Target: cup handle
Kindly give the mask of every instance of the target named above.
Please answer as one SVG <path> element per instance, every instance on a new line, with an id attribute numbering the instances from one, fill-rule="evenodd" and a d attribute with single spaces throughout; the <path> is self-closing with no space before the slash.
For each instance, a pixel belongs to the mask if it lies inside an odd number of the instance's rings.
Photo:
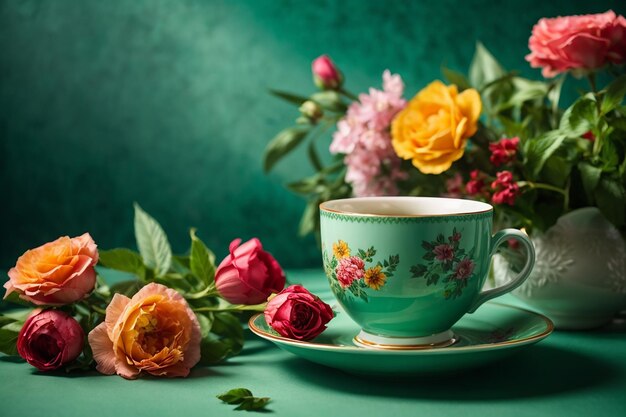
<path id="1" fill-rule="evenodd" d="M 509 292 L 515 289 L 523 283 L 528 277 L 533 267 L 535 260 L 535 251 L 532 243 L 526 234 L 516 229 L 504 229 L 494 234 L 491 240 L 491 248 L 489 256 L 489 260 L 491 260 L 497 249 L 504 241 L 513 238 L 519 241 L 526 248 L 527 257 L 525 265 L 515 278 L 506 284 L 496 288 L 481 292 L 478 297 L 469 310 L 469 314 L 475 312 L 477 308 L 485 302 L 491 299 Z"/>

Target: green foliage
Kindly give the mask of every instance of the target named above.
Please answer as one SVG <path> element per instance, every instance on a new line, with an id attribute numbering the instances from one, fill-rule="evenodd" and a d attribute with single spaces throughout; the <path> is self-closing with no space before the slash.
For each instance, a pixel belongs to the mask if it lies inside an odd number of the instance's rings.
<path id="1" fill-rule="evenodd" d="M 234 409 L 236 410 L 255 411 L 264 410 L 266 406 L 270 401 L 270 397 L 254 397 L 251 391 L 245 388 L 235 388 L 217 396 L 217 398 L 226 403 L 239 406 Z"/>
<path id="2" fill-rule="evenodd" d="M 143 259 L 139 253 L 125 248 L 115 248 L 117 249 L 105 250 L 99 250 L 99 264 L 107 268 L 130 273 L 135 274 L 139 279 L 143 280 L 145 277 L 146 270 Z"/>
<path id="3" fill-rule="evenodd" d="M 165 275 L 168 271 L 171 265 L 172 253 L 166 234 L 156 220 L 142 210 L 140 206 L 135 203 L 135 218 L 134 222 L 136 242 L 144 262 L 147 267 L 155 271 L 157 277 Z"/>
<path id="4" fill-rule="evenodd" d="M 265 150 L 264 157 L 264 168 L 265 172 L 269 172 L 274 167 L 276 163 L 301 143 L 306 138 L 307 134 L 311 131 L 311 127 L 307 126 L 302 126 L 298 127 L 293 127 L 285 129 L 282 131 L 270 141 Z"/>

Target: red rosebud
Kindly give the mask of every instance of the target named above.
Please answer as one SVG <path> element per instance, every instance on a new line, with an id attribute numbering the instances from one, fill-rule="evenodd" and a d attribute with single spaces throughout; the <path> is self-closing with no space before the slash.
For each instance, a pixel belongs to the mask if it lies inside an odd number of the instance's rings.
<path id="1" fill-rule="evenodd" d="M 334 316 L 332 309 L 330 306 L 301 286 L 297 285 L 292 285 L 281 292 L 269 301 L 264 312 L 265 318 L 267 323 L 282 336 L 293 339 L 300 340 L 310 340 L 316 337 L 326 329 L 326 325 Z"/>
<path id="2" fill-rule="evenodd" d="M 514 182 L 512 173 L 508 171 L 502 171 L 497 173 L 497 177 L 495 181 L 492 182 L 491 187 L 495 191 L 492 197 L 492 202 L 495 204 L 503 204 L 514 205 L 516 197 L 519 195 L 519 186 Z"/>
<path id="3" fill-rule="evenodd" d="M 221 262 L 216 271 L 215 280 L 217 289 L 221 296 L 232 304 L 245 304 L 250 305 L 262 303 L 273 293 L 277 293 L 283 289 L 286 281 L 284 273 L 280 265 L 269 253 L 264 251 L 260 242 L 257 238 L 253 238 L 240 246 L 241 239 L 235 239 L 229 246 L 230 254 Z"/>
<path id="4" fill-rule="evenodd" d="M 83 348 L 85 335 L 79 323 L 69 315 L 59 310 L 46 310 L 27 319 L 18 336 L 17 345 L 18 354 L 31 365 L 42 371 L 48 371 L 57 369 L 75 360 L 81 353 Z"/>
<path id="5" fill-rule="evenodd" d="M 321 89 L 331 89 L 335 90 L 342 86 L 343 80 L 343 76 L 341 72 L 330 58 L 326 55 L 322 55 L 314 60 L 312 63 L 312 70 L 314 82 L 317 87 Z"/>
<path id="6" fill-rule="evenodd" d="M 519 144 L 519 140 L 518 136 L 513 138 L 509 139 L 504 138 L 497 142 L 489 145 L 489 148 L 492 153 L 490 157 L 490 160 L 496 167 L 510 162 L 514 159 L 517 153 L 517 149 Z"/>

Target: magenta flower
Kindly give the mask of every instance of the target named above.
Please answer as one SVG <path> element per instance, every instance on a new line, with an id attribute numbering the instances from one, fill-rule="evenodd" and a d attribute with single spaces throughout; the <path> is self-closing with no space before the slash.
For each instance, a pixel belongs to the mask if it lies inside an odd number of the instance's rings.
<path id="1" fill-rule="evenodd" d="M 434 255 L 435 253 L 435 258 L 440 261 L 443 262 L 451 261 L 454 257 L 454 251 L 452 247 L 450 245 L 446 244 L 440 244 L 442 245 L 437 245 L 433 250 Z"/>
<path id="2" fill-rule="evenodd" d="M 363 278 L 365 273 L 364 266 L 365 266 L 364 262 L 361 258 L 354 256 L 350 257 L 344 258 L 339 261 L 339 264 L 336 269 L 337 278 L 340 284 L 344 288 L 349 287 L 353 281 Z"/>
<path id="3" fill-rule="evenodd" d="M 497 173 L 497 177 L 495 181 L 492 182 L 491 187 L 495 191 L 492 197 L 492 203 L 497 204 L 507 204 L 513 206 L 517 197 L 520 193 L 519 185 L 514 181 L 512 173 L 508 171 L 502 171 Z"/>
<path id="4" fill-rule="evenodd" d="M 467 258 L 462 259 L 457 265 L 455 269 L 454 278 L 461 280 L 467 279 L 473 272 L 475 266 L 474 262 Z"/>
<path id="5" fill-rule="evenodd" d="M 515 137 L 510 139 L 504 138 L 497 142 L 488 145 L 491 152 L 490 161 L 497 167 L 503 164 L 509 163 L 514 160 L 517 153 L 519 142 L 519 137 Z"/>

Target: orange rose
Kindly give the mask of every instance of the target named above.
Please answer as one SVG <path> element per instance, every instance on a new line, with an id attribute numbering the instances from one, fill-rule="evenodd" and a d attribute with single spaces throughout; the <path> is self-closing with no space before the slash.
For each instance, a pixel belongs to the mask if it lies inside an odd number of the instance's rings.
<path id="1" fill-rule="evenodd" d="M 7 289 L 4 299 L 13 292 L 18 292 L 21 298 L 38 305 L 63 305 L 82 299 L 94 289 L 96 278 L 94 267 L 98 260 L 97 246 L 89 234 L 85 233 L 81 236 L 73 238 L 66 236 L 24 253 L 18 260 L 15 267 L 11 268 L 8 273 L 10 280 L 3 285 Z"/>
<path id="2" fill-rule="evenodd" d="M 392 123 L 392 144 L 397 155 L 406 160 L 411 159 L 414 166 L 423 173 L 430 174 L 438 174 L 450 168 L 451 164 L 462 157 L 465 149 L 467 138 L 471 137 L 477 130 L 477 123 L 482 107 L 481 99 L 477 91 L 473 89 L 466 90 L 459 94 L 456 85 L 445 86 L 441 81 L 434 81 L 416 95 L 400 113 L 395 118 Z"/>
<path id="3" fill-rule="evenodd" d="M 115 373 L 127 379 L 134 379 L 143 371 L 156 376 L 181 377 L 187 376 L 190 370 L 200 359 L 200 348 L 201 332 L 197 318 L 183 297 L 177 292 L 160 284 L 149 283 L 130 299 L 124 295 L 116 294 L 107 308 L 105 321 L 92 330 L 87 337 L 99 372 L 110 375 Z"/>

